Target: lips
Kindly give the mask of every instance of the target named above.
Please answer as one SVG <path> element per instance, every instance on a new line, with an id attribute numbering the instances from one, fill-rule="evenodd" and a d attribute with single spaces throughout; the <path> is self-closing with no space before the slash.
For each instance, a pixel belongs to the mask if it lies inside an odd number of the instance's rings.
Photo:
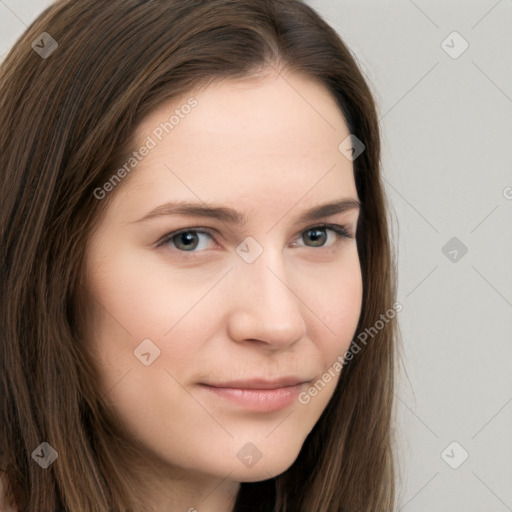
<path id="1" fill-rule="evenodd" d="M 296 403 L 300 392 L 305 381 L 301 379 L 293 378 L 286 378 L 271 381 L 260 379 L 243 380 L 226 382 L 213 384 L 202 384 L 198 387 L 207 393 L 208 399 L 214 398 L 217 406 L 223 407 L 227 404 L 229 408 L 236 407 L 234 408 L 256 413 L 269 413 L 278 411 L 286 408 Z"/>
<path id="2" fill-rule="evenodd" d="M 269 390 L 297 386 L 310 381 L 310 379 L 291 376 L 289 377 L 282 377 L 278 379 L 269 380 L 262 378 L 253 378 L 240 380 L 236 380 L 224 382 L 206 382 L 201 384 L 216 388 L 248 389 L 251 390 Z"/>

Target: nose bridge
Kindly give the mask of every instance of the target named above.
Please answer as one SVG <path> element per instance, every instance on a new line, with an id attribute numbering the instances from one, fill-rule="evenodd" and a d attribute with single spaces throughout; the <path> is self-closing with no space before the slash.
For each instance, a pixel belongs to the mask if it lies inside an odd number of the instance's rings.
<path id="1" fill-rule="evenodd" d="M 237 263 L 233 277 L 234 295 L 234 313 L 232 325 L 235 337 L 241 339 L 256 339 L 272 344 L 282 345 L 296 342 L 306 334 L 306 326 L 302 314 L 301 301 L 295 293 L 293 283 L 288 279 L 289 274 L 282 251 L 269 247 L 263 247 L 261 253 L 250 263 L 242 257 Z"/>
<path id="2" fill-rule="evenodd" d="M 241 279 L 246 279 L 246 286 L 254 288 L 254 293 L 270 302 L 279 302 L 283 306 L 291 307 L 296 298 L 290 291 L 291 284 L 285 266 L 282 254 L 277 254 L 277 251 L 266 250 L 258 259 L 251 264 L 247 265 L 240 269 Z"/>

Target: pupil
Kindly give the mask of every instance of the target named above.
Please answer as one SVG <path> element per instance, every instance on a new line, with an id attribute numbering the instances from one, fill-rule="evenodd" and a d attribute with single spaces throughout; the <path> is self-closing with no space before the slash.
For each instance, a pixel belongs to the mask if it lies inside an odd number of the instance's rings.
<path id="1" fill-rule="evenodd" d="M 325 233 L 323 229 L 316 229 L 312 230 L 309 230 L 308 233 L 310 234 L 310 238 L 315 242 L 321 241 L 319 245 L 322 245 L 322 237 L 325 237 Z"/>
<path id="2" fill-rule="evenodd" d="M 195 240 L 194 241 L 195 234 L 194 236 L 191 232 L 188 232 L 177 235 L 179 242 L 179 243 L 184 242 L 183 244 L 185 248 L 195 248 L 194 244 Z"/>

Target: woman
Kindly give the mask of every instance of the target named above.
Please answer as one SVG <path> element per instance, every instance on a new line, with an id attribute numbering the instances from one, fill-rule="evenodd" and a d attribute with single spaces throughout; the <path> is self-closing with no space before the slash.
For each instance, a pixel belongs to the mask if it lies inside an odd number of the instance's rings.
<path id="1" fill-rule="evenodd" d="M 60 0 L 45 11 L 24 34 L 2 64 L 0 92 L 1 224 L 1 438 L 0 465 L 9 483 L 8 501 L 20 511 L 266 511 L 349 512 L 394 510 L 394 466 L 391 434 L 394 358 L 396 333 L 394 272 L 379 165 L 380 153 L 378 122 L 371 93 L 350 52 L 337 35 L 311 8 L 296 0 L 81 0 Z"/>

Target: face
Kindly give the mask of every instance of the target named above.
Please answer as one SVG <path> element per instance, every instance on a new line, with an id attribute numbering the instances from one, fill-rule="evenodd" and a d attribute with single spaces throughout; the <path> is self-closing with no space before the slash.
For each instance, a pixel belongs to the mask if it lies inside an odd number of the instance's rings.
<path id="1" fill-rule="evenodd" d="M 88 344 L 100 370 L 102 392 L 142 448 L 171 472 L 183 471 L 243 482 L 266 480 L 285 471 L 295 460 L 305 440 L 331 398 L 340 375 L 338 371 L 306 405 L 299 397 L 320 379 L 351 344 L 361 311 L 362 279 L 355 237 L 359 208 L 333 208 L 314 217 L 306 213 L 328 203 L 358 199 L 351 162 L 337 148 L 350 133 L 334 100 L 320 84 L 287 72 L 282 77 L 271 75 L 254 82 L 226 81 L 162 105 L 141 123 L 136 133 L 142 145 L 151 137 L 156 143 L 116 191 L 98 229 L 92 234 L 87 247 L 87 283 L 94 307 Z M 192 109 L 182 109 L 179 123 L 159 140 L 154 131 L 193 96 L 198 103 Z"/>

